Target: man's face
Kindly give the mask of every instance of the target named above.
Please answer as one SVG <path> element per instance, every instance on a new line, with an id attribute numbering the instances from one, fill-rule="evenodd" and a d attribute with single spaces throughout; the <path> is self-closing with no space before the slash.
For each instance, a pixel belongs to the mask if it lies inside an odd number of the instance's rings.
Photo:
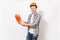
<path id="1" fill-rule="evenodd" d="M 35 6 L 31 6 L 33 7 L 30 7 L 33 14 L 34 13 L 35 13 L 37 9 Z"/>

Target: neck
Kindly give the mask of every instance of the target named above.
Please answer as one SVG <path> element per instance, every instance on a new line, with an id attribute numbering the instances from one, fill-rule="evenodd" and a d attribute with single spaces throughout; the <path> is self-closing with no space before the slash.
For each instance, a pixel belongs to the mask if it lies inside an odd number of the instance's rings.
<path id="1" fill-rule="evenodd" d="M 36 12 L 33 12 L 34 15 Z"/>

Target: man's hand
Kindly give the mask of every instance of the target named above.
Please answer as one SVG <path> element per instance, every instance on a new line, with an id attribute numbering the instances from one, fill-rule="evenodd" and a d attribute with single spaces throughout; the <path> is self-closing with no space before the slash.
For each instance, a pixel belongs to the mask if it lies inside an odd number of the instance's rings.
<path id="1" fill-rule="evenodd" d="M 24 22 L 20 22 L 21 25 L 24 26 L 25 26 L 25 23 Z"/>
<path id="2" fill-rule="evenodd" d="M 29 23 L 27 23 L 23 21 L 24 22 L 19 23 L 23 26 L 31 26 L 31 24 Z"/>

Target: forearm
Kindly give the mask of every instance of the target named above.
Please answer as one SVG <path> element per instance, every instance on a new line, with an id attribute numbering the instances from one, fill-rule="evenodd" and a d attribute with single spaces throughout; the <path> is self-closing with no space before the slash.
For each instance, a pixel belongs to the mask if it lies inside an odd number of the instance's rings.
<path id="1" fill-rule="evenodd" d="M 31 26 L 31 23 L 27 23 L 29 24 L 24 24 L 29 27 Z"/>

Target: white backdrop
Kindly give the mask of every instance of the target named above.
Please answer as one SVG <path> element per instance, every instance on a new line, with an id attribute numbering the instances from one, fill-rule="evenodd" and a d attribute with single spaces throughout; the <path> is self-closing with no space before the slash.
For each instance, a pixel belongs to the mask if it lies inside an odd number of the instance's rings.
<path id="1" fill-rule="evenodd" d="M 27 21 L 27 18 L 28 16 L 31 12 L 29 7 L 30 3 L 34 0 L 0 0 L 0 40 L 25 40 L 26 39 L 27 31 L 27 27 L 24 27 L 20 25 L 16 22 L 15 17 L 14 17 L 16 13 L 20 14 L 20 16 L 21 16 L 23 21 Z M 38 39 L 39 40 L 60 40 L 59 36 L 60 38 L 60 30 L 59 32 L 60 28 L 60 0 L 35 0 L 37 3 L 38 7 L 37 11 L 41 13 L 42 11 L 42 17 L 40 25 L 40 35 Z"/>

